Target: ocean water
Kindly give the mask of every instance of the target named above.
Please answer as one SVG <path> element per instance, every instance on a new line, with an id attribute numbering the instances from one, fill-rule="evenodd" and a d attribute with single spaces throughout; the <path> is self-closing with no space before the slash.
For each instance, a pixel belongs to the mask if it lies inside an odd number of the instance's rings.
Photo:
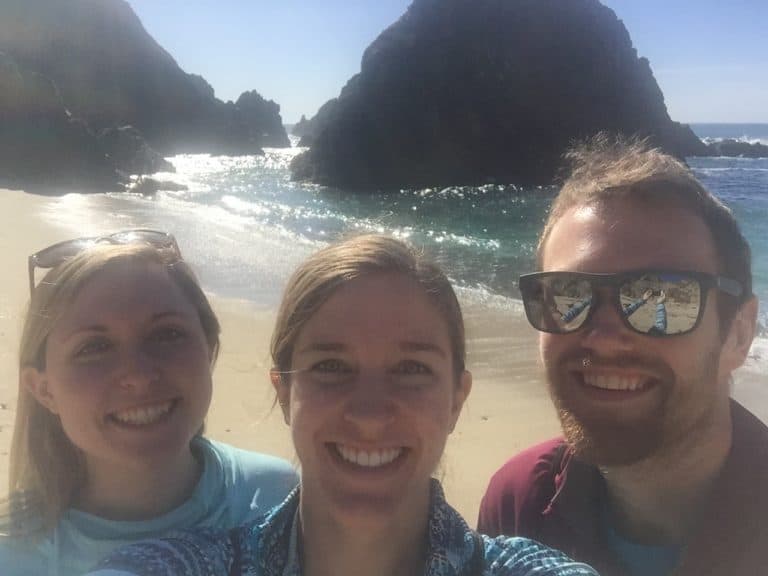
<path id="1" fill-rule="evenodd" d="M 735 124 L 717 123 L 699 123 L 690 125 L 697 136 L 706 142 L 728 138 L 736 139 L 754 143 L 759 142 L 768 146 L 768 124 L 750 123 Z"/>
<path id="2" fill-rule="evenodd" d="M 346 193 L 330 188 L 291 182 L 288 165 L 299 149 L 267 149 L 265 156 L 219 157 L 204 155 L 184 155 L 171 158 L 178 172 L 156 176 L 188 185 L 189 191 L 159 193 L 153 199 L 127 194 L 63 197 L 53 206 L 48 217 L 79 235 L 135 226 L 159 227 L 175 233 L 186 256 L 196 267 L 206 287 L 221 295 L 251 300 L 258 305 L 274 305 L 291 270 L 311 251 L 345 234 L 367 231 L 386 232 L 423 246 L 444 266 L 464 297 L 486 305 L 520 311 L 516 282 L 519 274 L 533 269 L 536 238 L 556 189 L 550 187 L 526 189 L 509 186 L 456 187 L 398 191 L 374 195 Z M 701 181 L 733 209 L 753 250 L 755 291 L 762 302 L 761 324 L 768 325 L 768 159 L 692 158 L 688 162 Z M 692 126 L 702 139 L 731 137 L 768 141 L 768 125 L 701 125 Z"/>

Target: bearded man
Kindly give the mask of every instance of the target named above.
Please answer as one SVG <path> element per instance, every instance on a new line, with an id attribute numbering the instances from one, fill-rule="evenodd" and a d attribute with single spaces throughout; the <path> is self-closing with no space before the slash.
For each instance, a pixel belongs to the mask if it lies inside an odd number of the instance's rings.
<path id="1" fill-rule="evenodd" d="M 594 566 L 604 576 L 765 574 L 768 567 L 768 427 L 730 398 L 731 375 L 747 357 L 756 330 L 757 302 L 752 292 L 750 249 L 729 209 L 705 189 L 682 163 L 639 141 L 613 141 L 603 135 L 574 148 L 568 155 L 573 170 L 555 200 L 539 242 L 537 260 L 540 272 L 521 276 L 520 287 L 528 320 L 540 332 L 540 355 L 564 436 L 517 454 L 494 475 L 481 505 L 478 529 L 490 535 L 513 534 L 534 538 Z"/>

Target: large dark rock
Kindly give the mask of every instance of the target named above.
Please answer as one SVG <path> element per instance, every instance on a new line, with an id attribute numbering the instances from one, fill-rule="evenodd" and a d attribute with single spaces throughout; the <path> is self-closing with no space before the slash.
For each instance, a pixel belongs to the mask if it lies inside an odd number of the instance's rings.
<path id="1" fill-rule="evenodd" d="M 0 187 L 22 187 L 31 191 L 56 194 L 74 190 L 87 191 L 120 190 L 123 179 L 105 153 L 96 137 L 84 122 L 75 118 L 65 109 L 55 84 L 40 74 L 27 70 L 5 53 L 0 52 Z"/>
<path id="2" fill-rule="evenodd" d="M 550 183 L 558 169 L 563 151 L 572 141 L 601 131 L 649 136 L 656 144 L 681 157 L 700 149 L 701 143 L 689 129 L 672 123 L 647 59 L 638 57 L 625 27 L 612 10 L 593 0 L 415 0 L 404 15 L 377 38 L 363 54 L 360 73 L 349 80 L 335 103 L 312 121 L 316 124 L 310 150 L 294 160 L 293 177 L 351 189 L 370 189 L 501 182 L 527 185 Z"/>
<path id="3" fill-rule="evenodd" d="M 292 135 L 297 136 L 300 138 L 304 136 L 307 133 L 310 123 L 306 116 L 302 115 L 300 119 L 297 123 L 292 126 L 291 131 Z"/>
<path id="4" fill-rule="evenodd" d="M 290 147 L 290 143 L 279 113 L 281 107 L 273 101 L 265 99 L 255 91 L 251 91 L 242 93 L 235 104 L 235 108 L 239 125 L 244 127 L 245 138 L 263 147 Z"/>
<path id="5" fill-rule="evenodd" d="M 306 120 L 302 128 L 301 138 L 299 144 L 300 147 L 309 147 L 313 146 L 320 130 L 325 126 L 330 124 L 333 114 L 338 102 L 338 98 L 333 98 L 322 105 L 314 117 L 310 120 Z"/>
<path id="6" fill-rule="evenodd" d="M 148 34 L 127 2 L 123 0 L 3 0 L 0 4 L 0 50 L 5 50 L 27 69 L 37 71 L 54 82 L 66 107 L 76 117 L 84 119 L 95 132 L 116 126 L 131 125 L 140 131 L 152 147 L 165 155 L 187 152 L 238 153 L 258 153 L 263 145 L 274 146 L 289 145 L 279 114 L 279 106 L 248 92 L 236 103 L 225 103 L 215 98 L 213 89 L 202 77 L 185 73 L 168 53 Z"/>
<path id="7" fill-rule="evenodd" d="M 702 156 L 720 156 L 733 157 L 756 158 L 768 158 L 768 146 L 760 143 L 753 143 L 732 139 L 723 139 L 725 140 L 712 142 L 707 145 L 707 153 L 698 154 Z"/>
<path id="8" fill-rule="evenodd" d="M 122 126 L 105 129 L 98 137 L 100 145 L 107 156 L 118 169 L 128 174 L 149 174 L 159 172 L 175 172 L 175 167 L 149 146 L 138 130 L 130 126 Z"/>

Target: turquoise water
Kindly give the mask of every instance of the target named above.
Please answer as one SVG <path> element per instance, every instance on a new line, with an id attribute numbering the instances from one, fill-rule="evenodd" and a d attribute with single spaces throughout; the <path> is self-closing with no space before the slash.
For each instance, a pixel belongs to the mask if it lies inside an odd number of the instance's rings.
<path id="1" fill-rule="evenodd" d="M 461 187 L 390 192 L 377 195 L 359 195 L 290 181 L 288 166 L 298 149 L 268 149 L 265 157 L 218 157 L 194 155 L 171 157 L 178 173 L 159 176 L 189 185 L 189 192 L 161 192 L 154 199 L 128 195 L 111 195 L 107 207 L 96 207 L 98 200 L 81 197 L 70 211 L 64 199 L 55 217 L 79 233 L 84 229 L 147 226 L 161 227 L 175 233 L 186 255 L 197 266 L 206 286 L 223 295 L 245 298 L 260 304 L 274 305 L 290 271 L 308 252 L 346 233 L 365 231 L 387 232 L 425 246 L 444 266 L 454 281 L 470 295 L 515 307 L 517 275 L 532 270 L 536 238 L 555 190 L 551 188 L 522 189 L 511 186 Z M 690 158 L 689 164 L 705 185 L 732 207 L 753 249 L 755 291 L 763 303 L 768 303 L 768 159 Z M 731 126 L 731 134 L 721 125 L 710 135 L 699 132 L 702 137 L 728 137 L 737 133 L 746 138 L 768 136 L 758 124 L 751 135 L 742 125 Z M 766 304 L 762 305 L 761 320 L 766 325 Z M 89 201 L 95 208 L 88 212 Z"/>

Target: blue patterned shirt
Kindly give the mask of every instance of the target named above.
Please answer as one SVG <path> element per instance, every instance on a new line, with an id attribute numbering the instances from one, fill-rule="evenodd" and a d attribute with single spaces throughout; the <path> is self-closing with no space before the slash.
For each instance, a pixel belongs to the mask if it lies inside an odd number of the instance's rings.
<path id="1" fill-rule="evenodd" d="M 261 576 L 301 576 L 301 564 L 297 547 L 299 488 L 267 516 L 226 533 L 207 531 L 187 532 L 122 548 L 100 564 L 100 568 L 90 576 L 214 576 L 238 575 Z M 529 539 L 501 537 L 493 538 L 482 536 L 470 529 L 458 513 L 446 503 L 441 487 L 435 479 L 432 486 L 429 519 L 428 550 L 424 576 L 468 576 L 477 575 L 516 576 L 597 576 L 596 572 L 585 564 L 574 562 L 563 554 Z"/>

